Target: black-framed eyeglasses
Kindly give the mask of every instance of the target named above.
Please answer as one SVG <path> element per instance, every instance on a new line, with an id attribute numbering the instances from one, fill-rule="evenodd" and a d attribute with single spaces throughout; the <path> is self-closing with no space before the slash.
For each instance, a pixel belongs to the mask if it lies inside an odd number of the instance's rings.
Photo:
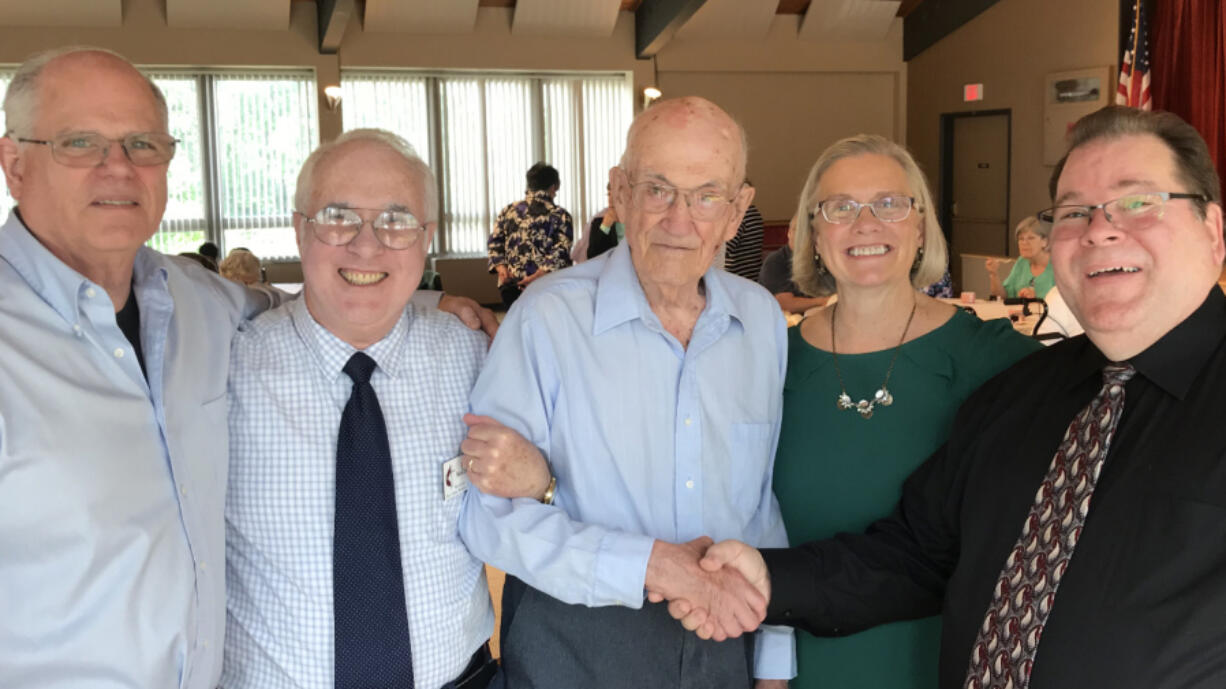
<path id="1" fill-rule="evenodd" d="M 108 138 L 97 132 L 85 131 L 64 133 L 51 139 L 16 138 L 19 142 L 49 146 L 54 161 L 66 166 L 81 168 L 98 166 L 104 162 L 112 144 L 119 144 L 128 160 L 135 166 L 154 166 L 167 163 L 174 157 L 179 140 L 167 134 L 152 132 L 133 133 L 117 139 Z"/>
<path id="2" fill-rule="evenodd" d="M 907 218 L 916 204 L 914 197 L 895 195 L 881 197 L 870 202 L 862 203 L 850 198 L 838 197 L 818 202 L 814 210 L 808 214 L 811 222 L 819 212 L 826 221 L 833 224 L 846 224 L 854 222 L 859 216 L 862 208 L 869 207 L 874 217 L 884 222 L 899 222 Z"/>
<path id="3" fill-rule="evenodd" d="M 426 227 L 411 212 L 399 210 L 375 209 L 326 206 L 312 216 L 296 211 L 312 229 L 315 237 L 324 243 L 333 246 L 345 246 L 354 240 L 368 221 L 364 220 L 358 211 L 377 213 L 376 217 L 369 221 L 376 238 L 384 247 L 394 250 L 405 250 L 417 245 L 426 234 Z"/>
<path id="4" fill-rule="evenodd" d="M 1132 229 L 1142 227 L 1163 217 L 1166 202 L 1170 200 L 1185 199 L 1203 202 L 1208 201 L 1203 195 L 1178 192 L 1139 192 L 1128 194 L 1096 205 L 1060 205 L 1040 211 L 1037 216 L 1040 221 L 1049 225 L 1053 231 L 1063 231 L 1083 229 L 1089 225 L 1094 211 L 1101 208 L 1108 222 L 1121 229 Z"/>
<path id="5" fill-rule="evenodd" d="M 716 189 L 705 187 L 694 189 L 682 189 L 654 181 L 631 182 L 632 200 L 636 206 L 650 213 L 660 213 L 668 211 L 679 198 L 684 198 L 693 219 L 705 221 L 716 219 L 735 199 Z"/>

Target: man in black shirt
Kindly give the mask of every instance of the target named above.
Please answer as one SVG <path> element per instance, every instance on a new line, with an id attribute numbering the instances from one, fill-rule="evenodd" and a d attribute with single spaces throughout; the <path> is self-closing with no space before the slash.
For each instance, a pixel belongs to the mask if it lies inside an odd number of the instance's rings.
<path id="1" fill-rule="evenodd" d="M 1052 259 L 1059 287 L 1087 334 L 1032 355 L 984 386 L 962 406 L 948 443 L 907 479 L 896 513 L 858 533 L 788 549 L 759 552 L 733 541 L 711 547 L 703 566 L 734 565 L 771 597 L 767 622 L 792 624 L 820 635 L 846 635 L 888 621 L 943 613 L 940 687 L 1015 686 L 967 672 L 1004 567 L 1070 422 L 1099 392 L 1108 362 L 1128 362 L 1137 372 L 1124 386 L 1125 403 L 1074 550 L 1046 619 L 1028 678 L 1031 689 L 1219 689 L 1226 686 L 1226 373 L 1226 299 L 1215 284 L 1225 255 L 1220 184 L 1204 142 L 1192 128 L 1174 115 L 1111 107 L 1080 120 L 1072 133 L 1070 151 L 1054 171 L 1050 189 L 1055 207 L 1039 215 L 1053 225 Z M 704 635 L 704 612 L 675 601 L 670 610 Z"/>

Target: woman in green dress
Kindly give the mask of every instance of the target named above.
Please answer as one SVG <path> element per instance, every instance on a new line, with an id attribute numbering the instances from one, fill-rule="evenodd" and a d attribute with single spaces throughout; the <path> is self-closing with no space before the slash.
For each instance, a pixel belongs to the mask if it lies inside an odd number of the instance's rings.
<path id="1" fill-rule="evenodd" d="M 1002 283 L 998 274 L 999 258 L 986 258 L 985 265 L 989 275 L 991 295 L 1000 298 L 1011 298 L 1022 297 L 1043 299 L 1054 286 L 1054 275 L 1050 260 L 1049 242 L 1050 226 L 1040 222 L 1035 215 L 1022 220 L 1014 230 L 1019 249 L 1019 257 L 1015 262 L 1009 274 Z"/>
<path id="2" fill-rule="evenodd" d="M 792 544 L 831 537 L 840 532 L 860 531 L 895 508 L 905 478 L 945 441 L 957 409 L 973 389 L 1040 345 L 1014 332 L 1008 320 L 985 321 L 917 291 L 942 276 L 947 261 L 946 247 L 922 173 L 906 149 L 879 136 L 862 135 L 837 142 L 823 153 L 810 172 L 800 200 L 793 266 L 794 282 L 809 294 L 837 294 L 837 301 L 791 328 L 782 425 L 774 472 L 774 486 Z M 818 638 L 798 629 L 798 676 L 790 686 L 817 689 L 935 689 L 941 623 L 934 617 L 886 625 L 841 638 Z"/>

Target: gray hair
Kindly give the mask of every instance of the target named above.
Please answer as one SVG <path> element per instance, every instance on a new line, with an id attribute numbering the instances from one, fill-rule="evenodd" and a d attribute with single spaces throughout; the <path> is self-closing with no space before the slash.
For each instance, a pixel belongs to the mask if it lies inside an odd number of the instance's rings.
<path id="1" fill-rule="evenodd" d="M 735 164 L 735 171 L 737 182 L 743 182 L 746 174 L 749 146 L 747 134 L 743 126 L 738 121 L 717 105 L 703 98 L 691 96 L 657 101 L 635 116 L 627 132 L 626 146 L 618 166 L 628 174 L 636 162 L 634 141 L 644 127 L 663 109 L 685 105 L 702 105 L 727 118 L 735 128 L 735 135 L 740 144 L 740 152 Z"/>
<path id="2" fill-rule="evenodd" d="M 438 222 L 438 195 L 435 175 L 427 163 L 423 161 L 412 146 L 401 137 L 389 131 L 378 129 L 368 128 L 352 130 L 344 133 L 335 139 L 316 148 L 305 161 L 298 176 L 294 197 L 295 207 L 300 213 L 306 213 L 314 187 L 314 179 L 315 171 L 320 161 L 345 144 L 356 141 L 367 142 L 383 146 L 402 157 L 411 170 L 420 176 L 424 194 L 425 216 L 423 223 Z"/>
<path id="3" fill-rule="evenodd" d="M 1018 224 L 1015 229 L 1015 238 L 1019 238 L 1022 233 L 1028 232 L 1050 242 L 1051 225 L 1041 222 L 1035 214 L 1024 218 Z"/>
<path id="4" fill-rule="evenodd" d="M 822 177 L 834 163 L 842 159 L 868 154 L 884 155 L 901 165 L 916 201 L 914 212 L 920 213 L 923 256 L 911 271 L 911 282 L 917 289 L 926 287 L 942 278 L 947 268 L 947 248 L 943 233 L 934 212 L 932 197 L 924 175 L 907 149 L 879 135 L 862 134 L 840 140 L 826 149 L 811 168 L 799 199 L 793 254 L 793 281 L 805 293 L 817 296 L 831 294 L 837 291 L 836 281 L 829 272 L 818 272 L 816 268 L 813 220 L 817 188 Z"/>
<path id="5" fill-rule="evenodd" d="M 153 96 L 162 122 L 168 129 L 169 117 L 167 102 L 160 88 L 147 76 L 142 73 L 123 55 L 107 49 L 88 46 L 71 46 L 44 51 L 33 55 L 20 65 L 7 89 L 3 104 L 7 131 L 23 137 L 31 137 L 37 118 L 39 80 L 44 69 L 51 62 L 62 57 L 87 53 L 97 53 L 110 56 L 131 67 L 139 73 L 148 85 Z"/>

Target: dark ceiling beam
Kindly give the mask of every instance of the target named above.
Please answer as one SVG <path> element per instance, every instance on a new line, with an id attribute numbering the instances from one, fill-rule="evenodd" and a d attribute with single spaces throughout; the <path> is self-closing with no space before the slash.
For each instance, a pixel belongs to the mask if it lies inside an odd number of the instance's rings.
<path id="1" fill-rule="evenodd" d="M 660 51 L 668 42 L 680 27 L 701 7 L 705 4 L 706 0 L 643 0 L 635 12 L 636 54 L 639 59 L 650 58 Z"/>
<path id="2" fill-rule="evenodd" d="M 903 56 L 905 61 L 909 61 L 946 36 L 950 34 L 999 1 L 1000 0 L 923 0 L 904 18 Z"/>
<path id="3" fill-rule="evenodd" d="M 317 0 L 319 40 L 319 50 L 321 54 L 337 54 L 346 27 L 350 18 L 355 12 L 355 0 Z"/>

